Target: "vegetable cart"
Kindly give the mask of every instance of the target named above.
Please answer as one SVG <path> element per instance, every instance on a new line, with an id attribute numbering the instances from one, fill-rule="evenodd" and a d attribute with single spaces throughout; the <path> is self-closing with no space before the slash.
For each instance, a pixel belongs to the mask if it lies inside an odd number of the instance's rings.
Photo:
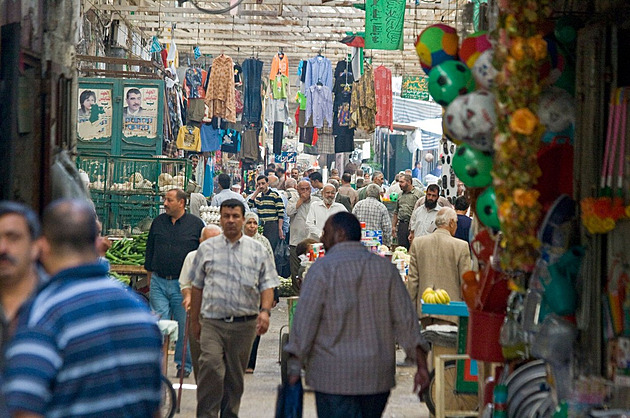
<path id="1" fill-rule="evenodd" d="M 460 318 L 456 340 L 455 350 L 432 344 L 432 350 L 434 370 L 430 374 L 430 382 L 423 395 L 430 412 L 437 418 L 443 418 L 447 416 L 477 416 L 478 402 L 477 363 L 466 355 L 466 342 L 468 319 L 468 309 L 465 303 L 453 301 L 448 304 L 433 304 L 423 303 L 422 312 L 427 314 L 456 316 Z M 446 407 L 453 408 L 446 411 Z"/>

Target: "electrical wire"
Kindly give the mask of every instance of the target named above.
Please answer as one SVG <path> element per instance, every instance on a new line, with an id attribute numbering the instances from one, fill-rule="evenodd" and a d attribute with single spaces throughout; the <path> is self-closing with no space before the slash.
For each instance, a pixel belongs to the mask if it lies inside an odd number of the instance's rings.
<path id="1" fill-rule="evenodd" d="M 227 7 L 226 8 L 213 10 L 204 8 L 198 5 L 196 0 L 189 0 L 193 5 L 198 10 L 208 14 L 216 14 L 214 15 L 222 14 L 226 13 L 235 8 L 239 6 L 243 1 L 244 0 L 238 0 L 233 4 Z"/>

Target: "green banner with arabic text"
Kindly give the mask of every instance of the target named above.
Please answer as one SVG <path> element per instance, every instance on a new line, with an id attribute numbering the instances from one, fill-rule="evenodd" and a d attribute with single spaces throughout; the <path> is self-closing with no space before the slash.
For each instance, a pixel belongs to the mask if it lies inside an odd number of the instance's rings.
<path id="1" fill-rule="evenodd" d="M 404 40 L 404 30 L 405 0 L 366 0 L 366 20 L 365 49 L 392 50 L 403 50 Z"/>
<path id="2" fill-rule="evenodd" d="M 428 89 L 428 78 L 421 76 L 403 75 L 402 81 L 401 96 L 403 98 L 414 99 L 428 101 L 430 100 Z"/>

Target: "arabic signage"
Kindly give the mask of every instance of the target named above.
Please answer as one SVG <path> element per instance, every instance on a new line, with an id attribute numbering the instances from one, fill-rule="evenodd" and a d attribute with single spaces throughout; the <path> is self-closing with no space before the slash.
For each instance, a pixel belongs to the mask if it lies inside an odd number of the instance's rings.
<path id="1" fill-rule="evenodd" d="M 403 75 L 402 81 L 401 96 L 403 98 L 420 100 L 429 101 L 430 99 L 428 89 L 428 78 L 421 76 Z"/>
<path id="2" fill-rule="evenodd" d="M 403 50 L 404 30 L 405 0 L 366 0 L 366 22 L 365 49 L 394 50 Z"/>

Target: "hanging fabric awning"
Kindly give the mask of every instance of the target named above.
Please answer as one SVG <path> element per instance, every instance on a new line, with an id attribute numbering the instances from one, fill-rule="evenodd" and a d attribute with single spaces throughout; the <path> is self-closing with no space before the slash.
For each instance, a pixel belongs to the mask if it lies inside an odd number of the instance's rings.
<path id="1" fill-rule="evenodd" d="M 405 99 L 394 95 L 393 100 L 394 123 L 401 123 L 405 124 L 426 119 L 430 119 L 441 118 L 442 114 L 442 107 L 436 103 L 432 102 L 410 99 Z"/>

